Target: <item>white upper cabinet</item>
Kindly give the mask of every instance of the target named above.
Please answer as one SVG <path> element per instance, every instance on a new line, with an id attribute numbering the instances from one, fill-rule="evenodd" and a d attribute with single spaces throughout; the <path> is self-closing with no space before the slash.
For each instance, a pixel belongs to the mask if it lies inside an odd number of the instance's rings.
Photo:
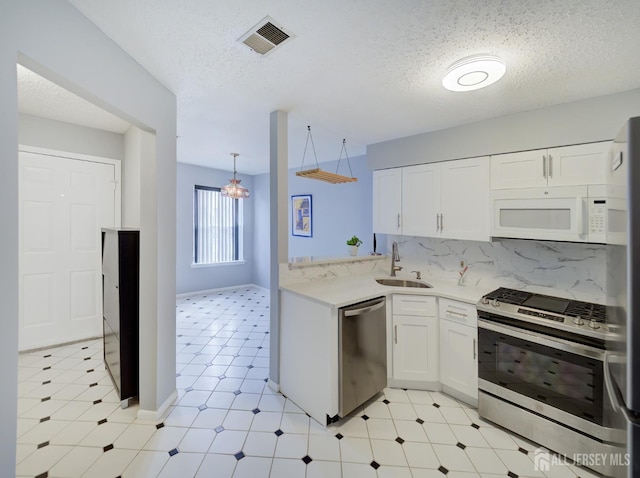
<path id="1" fill-rule="evenodd" d="M 490 236 L 490 216 L 489 157 L 474 158 L 441 163 L 440 186 L 441 205 L 440 210 L 440 237 L 454 239 L 460 239 L 488 241 Z"/>
<path id="2" fill-rule="evenodd" d="M 600 184 L 606 184 L 606 158 L 611 142 L 601 142 L 548 149 L 548 186 L 566 186 Z"/>
<path id="3" fill-rule="evenodd" d="M 496 189 L 543 187 L 547 187 L 546 168 L 546 150 L 536 150 L 517 153 L 510 153 L 491 156 L 491 188 Z"/>
<path id="4" fill-rule="evenodd" d="M 402 192 L 402 173 L 401 168 L 392 168 L 394 169 L 379 170 L 373 171 L 373 231 L 377 233 L 394 234 L 401 234 Z"/>
<path id="5" fill-rule="evenodd" d="M 491 156 L 491 189 L 531 188 L 536 187 L 588 185 L 593 184 L 604 184 L 606 180 L 606 154 L 610 146 L 610 142 L 593 143 L 505 154 Z"/>
<path id="6" fill-rule="evenodd" d="M 468 159 L 426 164 L 373 172 L 373 232 L 426 237 L 439 237 L 456 239 L 489 240 L 490 223 L 489 218 L 490 207 L 489 198 L 489 156 Z M 399 191 L 401 200 L 396 196 Z"/>
<path id="7" fill-rule="evenodd" d="M 402 234 L 414 236 L 431 237 L 439 235 L 437 215 L 440 211 L 440 165 L 436 163 L 406 167 L 402 167 Z"/>

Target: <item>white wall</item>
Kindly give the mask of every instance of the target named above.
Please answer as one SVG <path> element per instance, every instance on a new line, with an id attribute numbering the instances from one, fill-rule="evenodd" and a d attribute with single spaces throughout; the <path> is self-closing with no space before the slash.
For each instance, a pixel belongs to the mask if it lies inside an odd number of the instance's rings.
<path id="1" fill-rule="evenodd" d="M 113 159 L 124 159 L 124 138 L 121 134 L 109 132 L 21 113 L 19 117 L 19 144 L 35 146 L 60 151 L 66 151 Z"/>
<path id="2" fill-rule="evenodd" d="M 3 392 L 0 396 L 0 476 L 13 476 L 15 472 L 16 403 L 17 395 L 18 270 L 18 128 L 16 64 L 18 60 L 28 68 L 105 109 L 146 130 L 155 131 L 157 140 L 157 158 L 141 179 L 142 202 L 141 207 L 141 375 L 140 409 L 152 413 L 163 405 L 175 391 L 175 234 L 176 98 L 65 0 L 22 0 L 18 2 L 3 2 L 0 18 L 0 153 L 0 201 L 4 207 L 0 219 L 0 230 L 6 231 L 0 238 L 0 301 L 3 305 L 2 332 L 0 336 L 0 381 L 3 385 Z"/>
<path id="3" fill-rule="evenodd" d="M 640 88 L 624 92 L 518 113 L 438 131 L 425 133 L 366 146 L 369 166 L 374 170 L 400 166 L 542 148 L 607 140 L 611 140 L 629 117 L 640 115 Z"/>
<path id="4" fill-rule="evenodd" d="M 140 213 L 141 203 L 141 186 L 142 163 L 154 163 L 156 154 L 155 134 L 143 130 L 135 126 L 131 126 L 124 135 L 124 152 L 125 158 L 122 164 L 122 226 L 126 227 L 139 228 L 141 221 Z"/>
<path id="5" fill-rule="evenodd" d="M 265 288 L 270 288 L 270 187 L 269 174 L 261 174 L 253 177 L 253 188 L 251 192 L 254 206 L 253 243 L 253 283 Z"/>
<path id="6" fill-rule="evenodd" d="M 177 169 L 177 211 L 176 290 L 178 294 L 212 289 L 236 285 L 253 283 L 254 233 L 254 205 L 258 199 L 255 197 L 252 177 L 238 174 L 238 178 L 242 181 L 242 185 L 249 189 L 251 197 L 243 201 L 243 247 L 244 263 L 226 265 L 204 266 L 192 267 L 193 257 L 193 198 L 195 185 L 221 187 L 229 183 L 229 179 L 233 177 L 233 173 L 183 163 L 179 163 Z"/>

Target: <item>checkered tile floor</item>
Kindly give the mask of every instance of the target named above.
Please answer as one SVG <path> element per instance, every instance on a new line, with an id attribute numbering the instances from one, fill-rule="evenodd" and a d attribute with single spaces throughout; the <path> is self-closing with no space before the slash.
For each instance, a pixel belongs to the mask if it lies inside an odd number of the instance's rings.
<path id="1" fill-rule="evenodd" d="M 177 383 L 179 398 L 164 420 L 156 424 L 136 419 L 137 405 L 122 409 L 103 365 L 100 339 L 19 355 L 19 376 L 17 477 L 154 478 L 158 477 L 255 478 L 263 477 L 294 478 L 345 478 L 392 477 L 405 478 L 544 477 L 587 477 L 596 476 L 573 466 L 554 466 L 545 475 L 534 468 L 533 454 L 536 446 L 480 419 L 475 410 L 439 392 L 389 389 L 342 422 L 324 429 L 289 400 L 266 387 L 269 356 L 269 292 L 254 286 L 177 299 Z"/>

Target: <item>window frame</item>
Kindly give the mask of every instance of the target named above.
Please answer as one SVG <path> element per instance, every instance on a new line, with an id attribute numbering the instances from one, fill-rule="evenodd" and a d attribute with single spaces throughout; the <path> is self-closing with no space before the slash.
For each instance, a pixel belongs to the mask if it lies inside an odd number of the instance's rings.
<path id="1" fill-rule="evenodd" d="M 222 188 L 202 185 L 194 184 L 193 195 L 193 240 L 192 267 L 206 267 L 224 265 L 242 264 L 245 262 L 241 253 L 240 248 L 241 241 L 240 236 L 242 229 L 240 225 L 240 216 L 241 210 L 238 198 L 228 198 L 232 201 L 233 233 L 233 249 L 232 253 L 233 257 L 232 261 L 198 262 L 198 241 L 200 220 L 198 220 L 199 210 L 198 191 L 201 190 L 221 193 Z"/>

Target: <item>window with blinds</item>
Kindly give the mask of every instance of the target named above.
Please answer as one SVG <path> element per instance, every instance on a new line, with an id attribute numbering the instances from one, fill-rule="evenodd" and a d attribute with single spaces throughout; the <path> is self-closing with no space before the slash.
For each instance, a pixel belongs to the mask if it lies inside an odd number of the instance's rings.
<path id="1" fill-rule="evenodd" d="M 206 264 L 231 262 L 243 260 L 242 253 L 242 201 L 222 196 L 219 188 L 196 185 L 194 189 L 194 264 Z"/>

